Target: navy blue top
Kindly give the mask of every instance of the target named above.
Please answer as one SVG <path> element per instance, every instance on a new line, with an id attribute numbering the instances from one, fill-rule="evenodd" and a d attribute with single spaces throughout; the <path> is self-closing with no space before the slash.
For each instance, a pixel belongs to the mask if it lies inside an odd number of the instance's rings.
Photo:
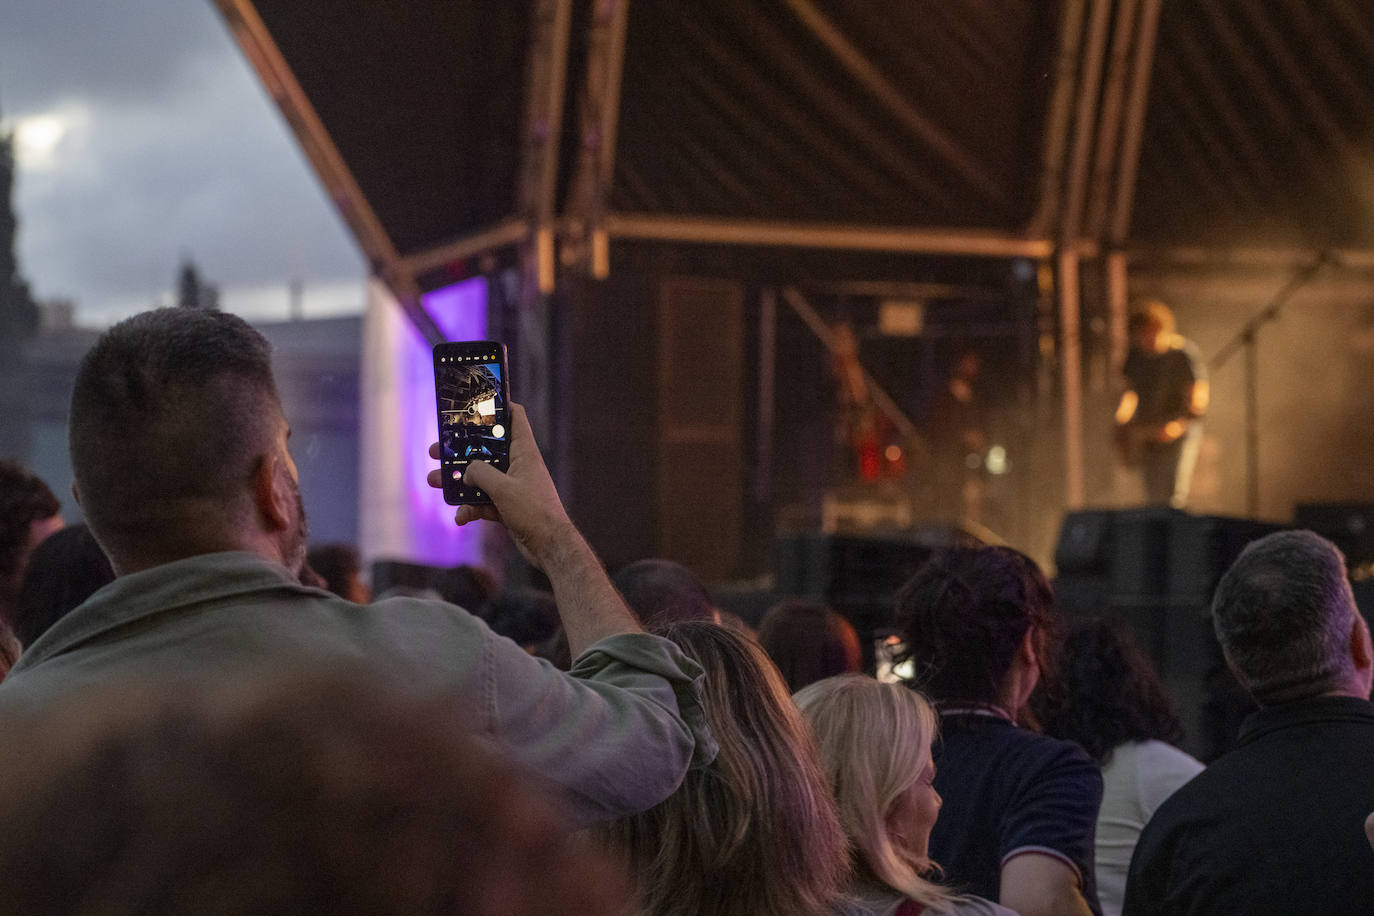
<path id="1" fill-rule="evenodd" d="M 999 900 L 1001 867 L 1005 861 L 1023 853 L 1047 854 L 1062 861 L 1078 873 L 1083 894 L 1095 914 L 1100 912 L 1094 880 L 1094 833 L 1104 785 L 1099 767 L 1078 744 L 1029 732 L 998 716 L 979 713 L 949 712 L 942 715 L 941 738 L 932 749 L 936 770 L 935 786 L 944 803 L 931 836 L 930 855 L 944 869 L 944 881 L 959 891 Z"/>

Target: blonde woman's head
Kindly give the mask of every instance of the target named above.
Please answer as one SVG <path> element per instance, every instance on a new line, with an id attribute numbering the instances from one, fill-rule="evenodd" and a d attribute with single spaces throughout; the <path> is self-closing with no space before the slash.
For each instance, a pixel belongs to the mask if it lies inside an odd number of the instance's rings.
<path id="1" fill-rule="evenodd" d="M 817 682 L 799 691 L 794 698 L 815 735 L 822 765 L 831 783 L 858 870 L 918 902 L 938 906 L 951 898 L 946 891 L 924 877 L 939 871 L 928 855 L 929 836 L 941 802 L 931 783 L 935 774 L 930 750 L 938 729 L 938 717 L 924 696 L 904 685 L 884 683 L 862 675 L 842 675 Z"/>

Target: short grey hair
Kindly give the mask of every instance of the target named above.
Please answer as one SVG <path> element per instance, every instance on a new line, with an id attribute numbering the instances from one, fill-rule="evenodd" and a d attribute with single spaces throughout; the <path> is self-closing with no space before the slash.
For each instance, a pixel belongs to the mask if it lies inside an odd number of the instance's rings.
<path id="1" fill-rule="evenodd" d="M 1355 668 L 1348 648 L 1356 607 L 1346 571 L 1344 556 L 1331 542 L 1307 530 L 1275 532 L 1249 545 L 1220 580 L 1212 604 L 1213 622 L 1218 639 L 1233 671 L 1258 702 L 1267 705 L 1314 696 L 1338 688 Z"/>

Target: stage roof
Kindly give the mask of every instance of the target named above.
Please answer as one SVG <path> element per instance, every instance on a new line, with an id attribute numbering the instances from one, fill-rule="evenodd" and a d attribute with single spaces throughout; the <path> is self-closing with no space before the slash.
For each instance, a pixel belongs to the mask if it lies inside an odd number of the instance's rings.
<path id="1" fill-rule="evenodd" d="M 595 271 L 597 237 L 942 254 L 1045 257 L 1068 243 L 1090 252 L 1124 247 L 1374 249 L 1374 4 L 1347 0 L 1004 0 L 994 3 L 935 0 L 410 0 L 215 0 L 376 267 L 404 300 L 470 270 L 471 258 L 544 235 Z"/>

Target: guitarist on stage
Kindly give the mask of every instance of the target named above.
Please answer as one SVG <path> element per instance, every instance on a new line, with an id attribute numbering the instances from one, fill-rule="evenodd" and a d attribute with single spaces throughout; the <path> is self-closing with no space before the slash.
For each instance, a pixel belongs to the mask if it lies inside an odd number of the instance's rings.
<path id="1" fill-rule="evenodd" d="M 1115 415 L 1115 441 L 1127 466 L 1141 466 L 1147 504 L 1184 508 L 1201 437 L 1201 419 L 1207 408 L 1209 393 L 1205 368 L 1193 344 L 1177 333 L 1173 312 L 1161 302 L 1146 299 L 1133 310 L 1129 320 L 1131 347 L 1123 368 L 1125 388 Z"/>

